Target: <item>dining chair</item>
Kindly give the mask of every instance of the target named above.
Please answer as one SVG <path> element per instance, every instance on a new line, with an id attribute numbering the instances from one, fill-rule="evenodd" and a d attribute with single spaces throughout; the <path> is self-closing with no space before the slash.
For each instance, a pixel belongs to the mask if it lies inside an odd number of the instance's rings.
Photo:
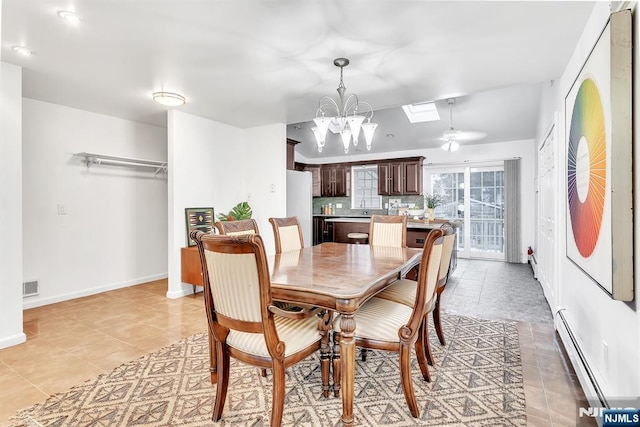
<path id="1" fill-rule="evenodd" d="M 438 274 L 442 252 L 443 231 L 439 229 L 434 229 L 427 236 L 423 250 L 414 301 L 412 307 L 392 300 L 377 297 L 373 297 L 359 308 L 355 315 L 355 327 L 354 337 L 356 346 L 363 348 L 397 352 L 399 356 L 399 364 L 401 381 L 404 394 L 412 416 L 418 418 L 419 410 L 413 387 L 411 368 L 411 355 L 413 346 L 416 345 L 416 355 L 424 379 L 429 381 L 427 363 L 425 353 L 421 347 L 424 315 L 437 286 Z M 340 369 L 339 363 L 334 362 L 334 382 L 340 376 L 335 376 Z M 340 318 L 334 322 L 336 330 L 340 330 Z M 336 340 L 340 339 L 339 334 L 335 334 Z"/>
<path id="2" fill-rule="evenodd" d="M 369 244 L 372 246 L 383 246 L 406 247 L 406 233 L 407 217 L 403 215 L 377 215 L 375 214 L 371 216 L 369 236 Z"/>
<path id="3" fill-rule="evenodd" d="M 292 217 L 278 218 L 268 218 L 273 228 L 276 253 L 280 253 L 304 248 L 304 241 L 301 226 L 296 216 Z"/>
<path id="4" fill-rule="evenodd" d="M 430 296 L 424 317 L 423 325 L 424 331 L 422 347 L 429 364 L 433 365 L 433 358 L 429 341 L 428 330 L 428 314 L 432 311 L 434 319 L 434 325 L 436 325 L 436 333 L 441 328 L 439 311 L 436 315 L 436 310 L 439 310 L 439 293 L 438 292 L 442 293 L 447 280 L 450 262 L 456 237 L 454 228 L 448 223 L 444 223 L 440 229 L 443 234 L 442 254 L 438 274 L 437 283 L 435 294 Z M 417 282 L 409 279 L 403 279 L 396 282 L 377 295 L 378 298 L 386 299 L 403 304 L 409 307 L 413 307 L 418 286 Z"/>
<path id="5" fill-rule="evenodd" d="M 219 221 L 214 224 L 220 235 L 232 235 L 255 234 L 259 234 L 259 230 L 257 224 L 255 220 L 250 218 L 250 219 L 239 220 L 229 221 Z"/>
<path id="6" fill-rule="evenodd" d="M 373 247 L 379 246 L 390 247 L 406 247 L 406 230 L 407 216 L 403 215 L 379 215 L 375 214 L 371 216 L 369 237 L 369 245 Z M 366 361 L 367 353 L 367 348 L 361 348 L 360 355 L 362 361 Z"/>
<path id="7" fill-rule="evenodd" d="M 214 224 L 220 235 L 236 235 L 259 234 L 259 230 L 256 221 L 250 218 L 249 219 L 228 221 L 218 221 Z M 261 368 L 261 374 L 264 378 L 267 376 L 266 368 Z M 210 346 L 212 346 L 212 341 L 210 338 Z M 209 351 L 214 351 L 211 347 Z M 210 359 L 214 360 L 215 358 Z"/>
<path id="8" fill-rule="evenodd" d="M 283 413 L 285 388 L 285 369 L 310 356 L 322 348 L 328 348 L 328 314 L 324 313 L 320 319 L 303 312 L 289 312 L 273 305 L 269 270 L 262 237 L 256 234 L 238 235 L 211 235 L 195 230 L 189 235 L 196 241 L 203 267 L 204 298 L 209 330 L 214 338 L 218 378 L 212 420 L 217 422 L 222 417 L 229 381 L 230 357 L 255 366 L 271 369 L 273 374 L 271 422 L 272 427 L 281 425 Z M 328 388 L 329 368 L 330 362 L 328 357 L 321 357 L 323 388 Z"/>

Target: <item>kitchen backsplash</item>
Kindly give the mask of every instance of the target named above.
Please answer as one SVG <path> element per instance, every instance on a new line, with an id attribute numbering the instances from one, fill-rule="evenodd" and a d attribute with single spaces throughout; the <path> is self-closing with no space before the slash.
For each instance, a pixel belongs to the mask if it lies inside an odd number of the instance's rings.
<path id="1" fill-rule="evenodd" d="M 331 204 L 334 208 L 332 215 L 343 215 L 347 216 L 358 215 L 387 214 L 388 212 L 387 208 L 377 209 L 365 208 L 351 209 L 351 197 L 313 197 L 313 214 L 318 215 L 322 214 L 322 206 Z M 396 200 L 401 200 L 401 204 L 414 204 L 422 208 L 423 200 L 423 196 L 419 195 L 413 196 L 382 196 L 382 207 L 387 206 L 389 199 Z M 341 204 L 341 208 L 337 206 Z"/>

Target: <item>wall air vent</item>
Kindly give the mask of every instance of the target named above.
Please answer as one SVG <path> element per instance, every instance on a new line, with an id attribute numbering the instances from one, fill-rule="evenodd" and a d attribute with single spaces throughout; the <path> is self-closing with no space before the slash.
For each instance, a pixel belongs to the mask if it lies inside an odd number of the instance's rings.
<path id="1" fill-rule="evenodd" d="M 23 282 L 23 297 L 25 297 L 34 296 L 39 294 L 39 284 L 37 280 L 33 281 Z"/>

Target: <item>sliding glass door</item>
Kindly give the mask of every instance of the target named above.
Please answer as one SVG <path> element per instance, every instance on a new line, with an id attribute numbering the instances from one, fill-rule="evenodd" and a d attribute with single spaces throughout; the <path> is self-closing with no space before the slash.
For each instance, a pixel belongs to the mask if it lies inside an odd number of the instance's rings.
<path id="1" fill-rule="evenodd" d="M 427 169 L 427 188 L 430 188 L 432 193 L 441 195 L 443 202 L 435 211 L 436 216 L 461 221 L 462 224 L 458 231 L 458 256 L 469 258 L 481 258 L 504 259 L 504 198 L 503 167 L 502 163 L 495 165 L 461 166 L 437 169 Z"/>

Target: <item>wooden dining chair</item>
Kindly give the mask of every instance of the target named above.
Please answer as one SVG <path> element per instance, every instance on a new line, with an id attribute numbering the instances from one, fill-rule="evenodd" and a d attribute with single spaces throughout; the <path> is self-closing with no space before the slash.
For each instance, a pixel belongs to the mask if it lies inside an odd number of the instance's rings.
<path id="1" fill-rule="evenodd" d="M 304 241 L 301 226 L 296 216 L 292 217 L 278 218 L 268 218 L 273 228 L 276 253 L 280 253 L 304 248 Z"/>
<path id="2" fill-rule="evenodd" d="M 448 223 L 443 225 L 440 229 L 443 233 L 442 255 L 438 272 L 438 279 L 435 294 L 430 297 L 424 317 L 423 325 L 424 331 L 422 347 L 429 364 L 433 365 L 433 358 L 429 341 L 428 332 L 428 315 L 432 311 L 434 319 L 434 325 L 436 325 L 436 333 L 441 328 L 439 311 L 436 316 L 436 310 L 439 310 L 439 294 L 446 284 L 450 262 L 456 237 L 454 228 Z M 404 304 L 409 307 L 413 307 L 418 286 L 416 281 L 405 279 L 398 281 L 377 295 L 377 297 Z"/>
<path id="3" fill-rule="evenodd" d="M 369 244 L 372 246 L 381 246 L 406 247 L 406 233 L 407 217 L 403 215 L 375 215 L 371 215 L 369 237 Z"/>
<path id="4" fill-rule="evenodd" d="M 220 235 L 238 235 L 259 234 L 259 230 L 256 221 L 250 218 L 250 219 L 227 221 L 218 221 L 214 224 Z M 261 375 L 264 377 L 268 376 L 266 368 L 261 368 Z M 209 340 L 210 348 L 212 345 L 213 339 Z M 215 360 L 215 357 L 211 357 L 211 360 Z M 211 347 L 210 350 L 213 351 Z"/>
<path id="5" fill-rule="evenodd" d="M 369 237 L 369 245 L 373 247 L 394 247 L 399 248 L 406 247 L 406 230 L 407 216 L 401 215 L 379 215 L 375 214 L 371 216 Z M 360 355 L 362 361 L 366 361 L 367 353 L 367 348 L 361 348 Z"/>
<path id="6" fill-rule="evenodd" d="M 257 224 L 255 220 L 250 218 L 250 219 L 239 220 L 229 221 L 219 221 L 214 224 L 220 235 L 232 235 L 255 234 L 259 234 L 259 230 Z"/>
<path id="7" fill-rule="evenodd" d="M 197 243 L 202 264 L 206 312 L 209 330 L 214 337 L 218 378 L 212 420 L 217 422 L 222 417 L 229 381 L 230 358 L 233 357 L 245 363 L 264 368 L 270 368 L 273 373 L 271 427 L 281 426 L 285 391 L 285 370 L 289 367 L 311 355 L 321 348 L 328 348 L 328 321 L 326 312 L 321 319 L 302 312 L 288 312 L 273 305 L 269 270 L 262 237 L 256 234 L 225 236 L 206 234 L 194 230 L 190 235 Z M 321 365 L 323 388 L 328 388 L 329 368 L 330 362 L 328 357 L 321 357 Z"/>
<path id="8" fill-rule="evenodd" d="M 421 347 L 424 315 L 437 286 L 438 274 L 442 252 L 443 232 L 439 229 L 434 229 L 428 235 L 425 242 L 413 305 L 412 307 L 392 300 L 377 297 L 372 298 L 359 308 L 355 315 L 355 327 L 354 337 L 356 346 L 363 348 L 391 351 L 399 353 L 399 366 L 403 392 L 411 413 L 413 417 L 419 418 L 419 410 L 413 387 L 411 368 L 411 355 L 413 346 L 416 345 L 416 356 L 424 379 L 429 380 L 427 364 L 425 353 Z M 335 374 L 340 368 L 339 363 L 334 362 L 334 382 L 340 377 Z M 334 323 L 335 327 L 339 333 L 339 317 Z M 340 334 L 335 334 L 338 341 Z"/>

